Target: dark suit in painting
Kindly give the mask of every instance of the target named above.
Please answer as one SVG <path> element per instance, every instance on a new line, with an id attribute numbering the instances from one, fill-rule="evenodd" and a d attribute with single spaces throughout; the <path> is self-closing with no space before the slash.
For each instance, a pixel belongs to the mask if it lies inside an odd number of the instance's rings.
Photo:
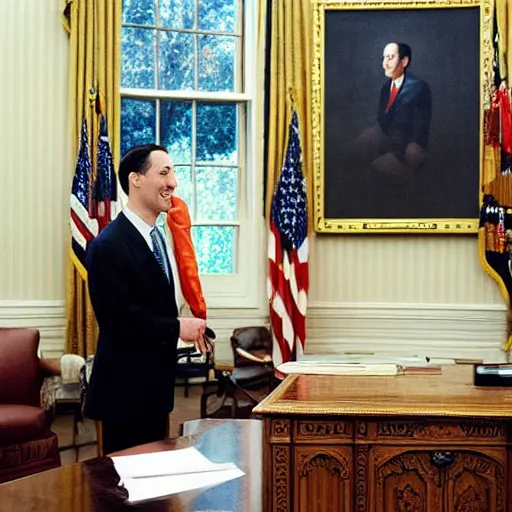
<path id="1" fill-rule="evenodd" d="M 406 73 L 395 100 L 390 107 L 386 109 L 389 99 L 392 81 L 388 78 L 382 86 L 379 99 L 376 125 L 364 131 L 357 139 L 355 146 L 359 154 L 367 160 L 373 170 L 389 175 L 404 176 L 412 171 L 421 167 L 426 160 L 430 126 L 432 114 L 432 102 L 430 89 L 427 83 L 411 74 Z"/>
<path id="2" fill-rule="evenodd" d="M 100 233 L 93 242 L 87 254 L 88 283 L 90 296 L 99 326 L 99 334 L 97 350 L 85 405 L 85 416 L 103 422 L 105 453 L 166 437 L 168 413 L 174 408 L 174 371 L 180 327 L 172 277 L 169 282 L 142 235 L 127 217 L 122 213 Z M 117 434 L 109 437 L 110 428 Z"/>
<path id="3" fill-rule="evenodd" d="M 415 143 L 425 150 L 428 146 L 430 125 L 432 114 L 432 103 L 430 89 L 426 82 L 406 72 L 403 82 L 393 103 L 386 112 L 386 106 L 388 102 L 391 86 L 391 79 L 386 80 L 381 89 L 378 111 L 378 123 L 383 132 L 389 139 L 389 149 L 395 153 L 399 158 L 404 158 L 409 143 Z"/>

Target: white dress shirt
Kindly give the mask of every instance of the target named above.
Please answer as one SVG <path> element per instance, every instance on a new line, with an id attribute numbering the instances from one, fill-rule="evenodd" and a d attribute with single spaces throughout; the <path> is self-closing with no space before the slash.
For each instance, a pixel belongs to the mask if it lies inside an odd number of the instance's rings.
<path id="1" fill-rule="evenodd" d="M 175 292 L 175 298 L 178 309 L 178 316 L 179 314 L 184 302 L 180 283 L 176 260 L 174 252 L 170 242 L 171 234 L 167 228 L 164 233 L 161 229 L 160 231 L 165 241 L 166 249 L 173 279 Z M 148 245 L 151 251 L 153 252 L 153 243 L 151 239 L 150 233 L 154 226 L 152 226 L 147 223 L 140 217 L 126 206 L 125 205 L 123 212 L 128 219 L 140 233 Z"/>
<path id="2" fill-rule="evenodd" d="M 391 82 L 390 89 L 392 89 L 393 85 L 399 90 L 404 80 L 405 75 L 404 74 L 399 77 Z"/>

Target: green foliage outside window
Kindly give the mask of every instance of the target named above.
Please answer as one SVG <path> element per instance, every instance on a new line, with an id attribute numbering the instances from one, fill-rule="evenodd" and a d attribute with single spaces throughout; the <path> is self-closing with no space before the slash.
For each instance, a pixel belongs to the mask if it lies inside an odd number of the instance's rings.
<path id="1" fill-rule="evenodd" d="M 194 92 L 229 93 L 240 92 L 239 64 L 242 44 L 239 30 L 240 0 L 123 0 L 122 56 L 122 89 L 148 90 L 148 97 L 141 98 L 123 94 L 121 109 L 121 153 L 135 145 L 158 141 L 167 148 L 175 164 L 178 183 L 176 194 L 184 199 L 189 206 L 193 223 L 193 235 L 200 271 L 204 273 L 220 274 L 235 272 L 239 213 L 239 127 L 241 110 L 245 106 L 232 101 L 194 99 Z M 190 99 L 172 99 L 151 97 L 151 89 L 170 91 L 191 91 Z"/>

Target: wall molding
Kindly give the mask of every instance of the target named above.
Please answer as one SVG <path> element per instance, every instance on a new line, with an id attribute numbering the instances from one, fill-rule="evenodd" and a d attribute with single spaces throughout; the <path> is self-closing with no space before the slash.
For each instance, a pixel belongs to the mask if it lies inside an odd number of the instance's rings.
<path id="1" fill-rule="evenodd" d="M 505 306 L 493 304 L 373 303 L 350 303 L 314 301 L 310 303 L 308 310 L 306 352 L 311 353 L 373 352 L 385 354 L 416 355 L 449 358 L 479 358 L 501 361 L 507 359 L 502 347 L 505 340 Z"/>
<path id="2" fill-rule="evenodd" d="M 311 353 L 374 352 L 385 354 L 416 355 L 426 355 L 430 357 L 459 357 L 482 358 L 489 360 L 506 360 L 502 347 L 505 336 L 505 306 L 493 304 L 371 303 L 352 303 L 311 301 L 308 309 L 306 352 Z M 64 301 L 0 301 L 0 327 L 30 327 L 39 329 L 41 333 L 40 351 L 44 357 L 59 357 L 64 351 L 66 318 Z M 208 324 L 217 332 L 216 355 L 218 360 L 231 359 L 230 337 L 233 330 L 238 327 L 256 325 L 268 325 L 268 313 L 265 309 L 225 308 L 210 310 Z"/>
<path id="3" fill-rule="evenodd" d="M 60 357 L 64 350 L 65 340 L 66 319 L 65 310 L 65 302 L 58 300 L 48 300 L 36 301 L 30 300 L 24 301 L 0 300 L 0 327 L 26 327 L 39 329 L 41 338 L 39 350 L 43 357 Z"/>
<path id="4" fill-rule="evenodd" d="M 24 301 L 0 300 L 0 327 L 27 327 L 39 329 L 41 335 L 40 352 L 43 357 L 59 357 L 63 354 L 65 347 L 66 315 L 65 310 L 65 301 L 53 300 L 44 300 L 38 301 L 30 300 Z M 232 358 L 229 339 L 233 330 L 238 327 L 254 325 L 268 325 L 268 313 L 261 309 L 234 308 L 228 309 L 210 309 L 208 324 L 215 330 L 217 338 L 216 343 L 216 355 L 219 360 L 227 360 Z"/>

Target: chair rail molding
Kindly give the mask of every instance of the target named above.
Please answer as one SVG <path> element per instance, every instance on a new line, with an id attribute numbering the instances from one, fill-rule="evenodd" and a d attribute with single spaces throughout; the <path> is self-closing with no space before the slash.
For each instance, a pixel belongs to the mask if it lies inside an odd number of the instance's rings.
<path id="1" fill-rule="evenodd" d="M 368 303 L 354 303 L 311 301 L 308 307 L 306 353 L 374 352 L 384 354 L 419 355 L 442 358 L 474 358 L 501 361 L 506 360 L 506 355 L 502 349 L 505 339 L 506 322 L 505 317 L 506 307 L 500 304 L 453 304 L 431 303 Z"/>
<path id="2" fill-rule="evenodd" d="M 66 314 L 65 313 L 65 302 L 61 300 L 43 300 L 39 301 L 29 300 L 0 300 L 0 327 L 26 327 L 39 329 L 41 338 L 39 350 L 42 357 L 60 357 L 64 351 Z"/>
<path id="3" fill-rule="evenodd" d="M 306 353 L 376 352 L 384 354 L 425 355 L 432 357 L 463 358 L 483 358 L 487 360 L 506 360 L 503 348 L 506 326 L 504 305 L 499 304 L 379 303 L 354 303 L 311 301 L 308 308 Z M 60 357 L 64 351 L 66 320 L 64 300 L 2 300 L 0 304 L 0 327 L 30 327 L 39 329 L 41 334 L 40 350 L 43 357 Z M 229 339 L 235 328 L 253 325 L 269 325 L 268 312 L 263 309 L 213 308 L 208 312 L 208 323 L 216 332 L 216 357 L 220 359 L 231 359 Z"/>
<path id="4" fill-rule="evenodd" d="M 40 352 L 43 357 L 59 357 L 64 353 L 65 345 L 66 316 L 65 301 L 61 300 L 0 300 L 0 327 L 27 327 L 39 329 L 41 337 Z M 215 309 L 211 308 L 208 315 L 208 324 L 216 331 L 216 356 L 221 359 L 231 359 L 231 349 L 229 339 L 235 328 L 254 325 L 268 325 L 268 313 L 262 309 L 230 308 Z"/>

